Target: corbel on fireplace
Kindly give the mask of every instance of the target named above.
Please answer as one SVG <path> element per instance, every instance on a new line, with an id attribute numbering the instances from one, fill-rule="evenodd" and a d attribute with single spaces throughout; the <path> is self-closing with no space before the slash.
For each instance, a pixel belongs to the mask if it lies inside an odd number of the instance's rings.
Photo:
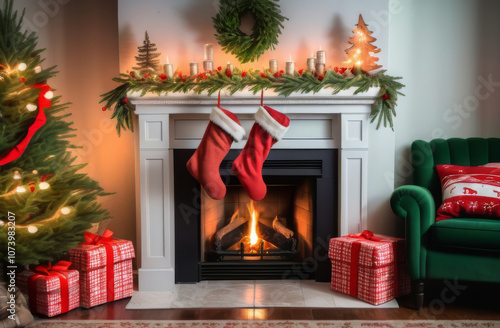
<path id="1" fill-rule="evenodd" d="M 174 149 L 196 149 L 204 133 L 212 107 L 217 105 L 217 98 L 213 96 L 195 95 L 142 96 L 131 94 L 128 99 L 136 106 L 135 114 L 139 116 L 138 148 L 137 150 L 139 173 L 137 205 L 140 210 L 137 226 L 140 251 L 139 290 L 144 291 L 172 290 L 175 286 L 174 199 Z M 293 94 L 287 97 L 265 93 L 264 103 L 287 115 L 291 120 L 290 129 L 282 140 L 273 146 L 273 149 L 339 149 L 338 231 L 340 235 L 357 232 L 367 228 L 368 133 L 369 115 L 379 89 L 371 89 L 365 93 L 354 95 L 352 89 L 333 95 L 327 89 L 315 94 Z M 222 96 L 221 106 L 235 113 L 248 133 L 254 121 L 253 116 L 260 102 L 260 96 L 242 92 L 231 96 Z M 246 140 L 233 144 L 232 149 L 242 149 Z M 194 197 L 191 209 L 195 211 L 199 209 L 198 200 Z"/>

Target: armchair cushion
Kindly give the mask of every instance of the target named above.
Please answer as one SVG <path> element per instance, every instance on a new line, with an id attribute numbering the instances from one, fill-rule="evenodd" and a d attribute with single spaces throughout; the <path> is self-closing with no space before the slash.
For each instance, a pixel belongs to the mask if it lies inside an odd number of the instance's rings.
<path id="1" fill-rule="evenodd" d="M 431 235 L 431 242 L 433 246 L 459 248 L 463 248 L 481 250 L 500 250 L 500 221 L 496 220 L 475 218 L 458 218 L 439 221 L 432 225 L 430 229 Z"/>
<path id="2" fill-rule="evenodd" d="M 450 218 L 469 217 L 500 219 L 500 169 L 495 167 L 444 165 L 437 165 L 437 170 L 441 180 L 442 188 L 443 202 L 437 212 L 437 221 Z"/>

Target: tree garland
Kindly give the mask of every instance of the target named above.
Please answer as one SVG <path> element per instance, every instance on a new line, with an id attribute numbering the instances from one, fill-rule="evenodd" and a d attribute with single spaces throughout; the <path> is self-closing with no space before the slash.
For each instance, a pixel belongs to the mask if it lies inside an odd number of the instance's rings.
<path id="1" fill-rule="evenodd" d="M 282 22 L 289 19 L 280 14 L 280 10 L 276 0 L 221 0 L 219 11 L 216 16 L 212 18 L 217 33 L 215 36 L 222 48 L 226 53 L 231 52 L 242 63 L 257 60 L 264 52 L 270 48 L 274 50 L 278 42 L 278 37 L 283 27 Z M 249 13 L 254 17 L 255 21 L 251 35 L 247 35 L 239 29 L 240 22 L 240 18 L 244 13 Z"/>
<path id="2" fill-rule="evenodd" d="M 193 92 L 199 94 L 205 91 L 211 95 L 222 89 L 228 89 L 231 95 L 238 91 L 248 89 L 255 94 L 262 90 L 273 90 L 280 95 L 287 96 L 294 92 L 307 93 L 316 93 L 325 88 L 333 89 L 332 95 L 352 87 L 357 88 L 353 94 L 365 92 L 372 87 L 380 88 L 377 98 L 372 107 L 370 118 L 371 122 L 377 121 L 377 130 L 383 122 L 385 128 L 388 124 L 393 130 L 393 118 L 396 114 L 395 109 L 398 95 L 403 95 L 399 90 L 405 86 L 398 81 L 402 77 L 393 77 L 386 75 L 384 70 L 372 75 L 363 72 L 354 76 L 349 70 L 335 68 L 327 70 L 324 75 L 317 76 L 302 70 L 294 75 L 284 75 L 280 72 L 272 74 L 267 70 L 263 71 L 253 70 L 246 72 L 236 68 L 232 71 L 223 72 L 219 66 L 219 70 L 193 76 L 177 75 L 173 78 L 167 78 L 165 74 L 158 76 L 147 73 L 143 76 L 138 76 L 135 71 L 128 74 L 121 74 L 112 80 L 121 84 L 116 88 L 102 95 L 101 103 L 106 103 L 102 110 L 113 109 L 112 117 L 117 119 L 116 127 L 119 136 L 122 129 L 129 129 L 133 132 L 133 106 L 128 102 L 127 95 L 132 92 L 140 92 L 142 97 L 147 93 L 160 94 Z"/>

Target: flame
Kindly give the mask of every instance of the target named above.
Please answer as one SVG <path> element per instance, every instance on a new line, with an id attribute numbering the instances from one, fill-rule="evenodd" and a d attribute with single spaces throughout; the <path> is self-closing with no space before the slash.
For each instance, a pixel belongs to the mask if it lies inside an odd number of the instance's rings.
<path id="1" fill-rule="evenodd" d="M 257 222 L 259 218 L 259 214 L 255 209 L 253 199 L 250 204 L 249 206 L 248 204 L 248 209 L 250 213 L 251 216 L 250 243 L 251 246 L 255 245 L 258 241 L 258 236 L 256 232 Z"/>

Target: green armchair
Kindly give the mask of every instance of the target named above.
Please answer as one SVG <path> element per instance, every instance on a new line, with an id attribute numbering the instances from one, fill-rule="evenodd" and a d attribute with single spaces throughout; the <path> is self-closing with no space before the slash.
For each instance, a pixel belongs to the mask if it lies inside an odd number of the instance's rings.
<path id="1" fill-rule="evenodd" d="M 441 164 L 449 164 L 467 166 L 483 165 L 490 162 L 500 162 L 500 138 L 473 138 L 465 139 L 453 138 L 448 140 L 438 139 L 427 142 L 420 140 L 414 141 L 411 147 L 414 185 L 401 186 L 394 191 L 391 197 L 391 207 L 396 214 L 406 220 L 406 235 L 409 272 L 413 282 L 413 290 L 418 310 L 423 307 L 425 279 L 457 279 L 469 281 L 500 282 L 500 220 L 476 218 L 455 218 L 435 222 L 436 212 L 442 202 L 441 185 L 435 166 Z"/>

